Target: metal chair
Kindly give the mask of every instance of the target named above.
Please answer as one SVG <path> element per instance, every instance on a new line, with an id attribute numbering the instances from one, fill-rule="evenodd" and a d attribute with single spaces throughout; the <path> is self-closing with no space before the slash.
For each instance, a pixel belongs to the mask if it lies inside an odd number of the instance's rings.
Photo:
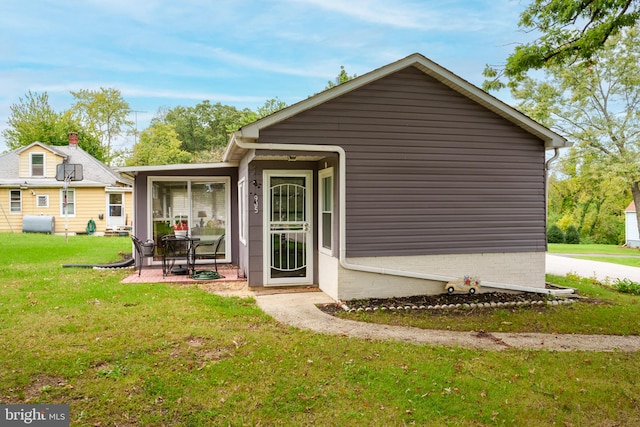
<path id="1" fill-rule="evenodd" d="M 190 259 L 191 241 L 188 237 L 170 235 L 166 235 L 161 238 L 162 250 L 162 257 L 163 277 L 166 277 L 169 273 L 180 274 L 188 274 Z M 178 269 L 174 269 L 175 264 L 178 264 Z M 181 267 L 183 261 L 186 269 Z"/>
<path id="2" fill-rule="evenodd" d="M 195 274 L 196 262 L 199 259 L 209 260 L 213 259 L 216 273 L 218 273 L 217 260 L 220 249 L 225 237 L 224 233 L 216 240 L 196 241 L 192 246 L 190 259 L 191 263 L 190 269 L 192 275 Z"/>
<path id="3" fill-rule="evenodd" d="M 134 245 L 136 254 L 135 256 L 135 260 L 137 267 L 139 276 L 140 276 L 144 263 L 143 264 L 144 258 L 153 257 L 154 255 L 155 244 L 151 241 L 144 243 L 139 239 L 131 234 L 131 238 Z"/>

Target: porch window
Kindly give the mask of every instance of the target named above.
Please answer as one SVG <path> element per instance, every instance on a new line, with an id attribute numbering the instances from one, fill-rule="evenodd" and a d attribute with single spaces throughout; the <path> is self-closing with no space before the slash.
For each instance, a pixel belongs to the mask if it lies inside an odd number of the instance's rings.
<path id="1" fill-rule="evenodd" d="M 327 168 L 319 172 L 319 205 L 321 217 L 319 223 L 320 249 L 329 254 L 331 254 L 332 246 L 333 222 L 333 168 Z"/>
<path id="2" fill-rule="evenodd" d="M 44 153 L 31 153 L 30 159 L 31 163 L 31 177 L 44 177 Z"/>
<path id="3" fill-rule="evenodd" d="M 22 206 L 21 191 L 19 190 L 10 190 L 10 212 L 13 213 L 21 213 L 22 211 Z"/>
<path id="4" fill-rule="evenodd" d="M 230 177 L 202 177 L 184 178 L 168 177 L 164 178 L 156 177 L 150 179 L 149 185 L 150 191 L 150 202 L 152 218 L 152 231 L 153 239 L 158 243 L 163 235 L 173 234 L 173 226 L 177 223 L 186 223 L 189 235 L 200 240 L 216 240 L 224 234 L 230 235 L 230 225 L 228 219 L 230 215 Z M 230 254 L 227 250 L 229 239 L 224 239 L 220 252 L 224 257 L 221 261 L 230 262 Z"/>
<path id="5" fill-rule="evenodd" d="M 61 203 L 60 210 L 60 216 L 75 216 L 76 211 L 75 208 L 76 201 L 76 197 L 75 189 L 70 189 L 70 188 L 66 190 L 66 198 L 65 195 L 65 189 L 60 190 L 60 199 Z"/>

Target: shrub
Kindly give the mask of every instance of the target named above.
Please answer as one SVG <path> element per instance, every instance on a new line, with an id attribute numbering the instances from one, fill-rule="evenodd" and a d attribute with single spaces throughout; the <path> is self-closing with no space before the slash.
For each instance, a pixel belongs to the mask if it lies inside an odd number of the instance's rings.
<path id="1" fill-rule="evenodd" d="M 626 293 L 636 295 L 640 295 L 640 284 L 639 284 L 628 279 L 619 280 L 621 279 L 617 279 L 612 286 L 617 291 L 622 293 Z"/>
<path id="2" fill-rule="evenodd" d="M 579 244 L 580 242 L 580 237 L 579 233 L 577 229 L 574 225 L 570 225 L 567 230 L 565 236 L 565 243 L 572 244 Z"/>
<path id="3" fill-rule="evenodd" d="M 564 243 L 565 241 L 565 237 L 563 232 L 558 226 L 554 224 L 547 230 L 547 242 L 550 243 Z"/>

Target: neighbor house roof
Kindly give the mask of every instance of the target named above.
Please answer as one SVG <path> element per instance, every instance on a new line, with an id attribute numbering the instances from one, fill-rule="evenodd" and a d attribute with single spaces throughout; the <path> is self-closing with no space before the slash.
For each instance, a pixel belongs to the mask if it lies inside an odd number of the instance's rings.
<path id="1" fill-rule="evenodd" d="M 562 148 L 572 145 L 563 137 L 505 103 L 420 54 L 416 53 L 405 58 L 338 85 L 332 88 L 263 118 L 244 126 L 233 134 L 224 156 L 224 161 L 239 161 L 246 152 L 235 143 L 236 138 L 253 141 L 258 141 L 260 130 L 273 125 L 312 108 L 408 67 L 415 67 L 440 82 L 524 129 L 544 141 L 546 149 Z"/>
<path id="2" fill-rule="evenodd" d="M 123 184 L 128 186 L 132 185 L 131 180 L 126 179 L 79 147 L 75 146 L 52 146 L 39 142 L 35 142 L 27 146 L 15 150 L 0 156 L 0 186 L 15 186 L 19 185 L 45 187 L 59 187 L 63 184 L 53 177 L 37 178 L 24 178 L 19 176 L 19 154 L 35 146 L 39 146 L 43 149 L 62 157 L 64 162 L 70 164 L 81 164 L 83 168 L 83 180 L 74 182 L 73 187 L 109 187 Z"/>

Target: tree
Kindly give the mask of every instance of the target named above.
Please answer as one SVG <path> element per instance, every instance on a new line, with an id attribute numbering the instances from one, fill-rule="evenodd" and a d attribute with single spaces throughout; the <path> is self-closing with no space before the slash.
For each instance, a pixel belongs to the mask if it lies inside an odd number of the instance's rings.
<path id="1" fill-rule="evenodd" d="M 566 233 L 565 234 L 565 242 L 569 244 L 579 244 L 580 242 L 580 236 L 577 229 L 574 225 L 570 225 L 567 229 Z"/>
<path id="2" fill-rule="evenodd" d="M 325 90 L 330 89 L 357 77 L 356 73 L 351 76 L 350 77 L 346 71 L 344 66 L 340 66 L 340 71 L 339 73 L 335 79 L 335 81 L 328 81 Z"/>
<path id="3" fill-rule="evenodd" d="M 522 101 L 519 106 L 525 113 L 560 132 L 575 142 L 564 162 L 572 164 L 575 174 L 601 183 L 618 182 L 630 189 L 636 208 L 640 211 L 640 107 L 640 39 L 635 27 L 611 37 L 594 57 L 586 63 L 573 67 L 549 66 L 545 72 L 545 80 L 541 81 L 525 78 L 511 93 Z"/>
<path id="4" fill-rule="evenodd" d="M 554 224 L 547 230 L 547 239 L 548 243 L 564 243 L 565 239 L 565 237 L 563 232 L 558 226 Z"/>
<path id="5" fill-rule="evenodd" d="M 69 111 L 58 113 L 50 106 L 47 92 L 39 93 L 29 91 L 23 98 L 19 98 L 19 102 L 10 106 L 11 113 L 7 121 L 8 127 L 2 132 L 8 147 L 13 150 L 30 144 L 36 141 L 55 146 L 68 145 L 68 133 L 77 132 L 79 146 L 98 159 L 103 161 L 105 153 L 101 148 L 99 140 L 94 134 L 75 119 Z"/>
<path id="6" fill-rule="evenodd" d="M 512 54 L 508 57 L 503 69 L 487 66 L 484 75 L 488 78 L 483 85 L 486 90 L 503 88 L 505 84 L 500 81 L 503 76 L 509 79 L 512 85 L 522 80 L 528 70 L 553 66 L 557 67 L 580 62 L 588 64 L 593 57 L 599 52 L 611 37 L 626 29 L 634 27 L 640 16 L 640 0 L 613 0 L 609 1 L 589 0 L 534 0 L 520 15 L 519 27 L 527 32 L 534 32 L 542 34 L 535 41 L 517 46 Z"/>
<path id="7" fill-rule="evenodd" d="M 155 123 L 148 128 L 141 132 L 139 141 L 134 145 L 131 157 L 126 160 L 126 166 L 139 165 L 156 165 L 169 164 L 188 163 L 191 159 L 191 154 L 180 149 L 181 143 L 175 130 L 171 124 Z"/>
<path id="8" fill-rule="evenodd" d="M 164 122 L 174 126 L 182 145 L 182 149 L 193 154 L 204 151 L 209 151 L 226 146 L 231 131 L 236 130 L 242 125 L 255 118 L 255 114 L 248 109 L 239 110 L 232 106 L 224 105 L 220 103 L 212 104 L 207 99 L 193 107 L 187 107 L 179 106 L 168 110 L 160 117 L 156 118 L 151 122 Z"/>
<path id="9" fill-rule="evenodd" d="M 126 118 L 131 112 L 129 105 L 124 99 L 119 90 L 111 88 L 101 88 L 97 91 L 83 89 L 79 91 L 71 91 L 72 96 L 77 100 L 71 109 L 76 119 L 98 136 L 106 153 L 107 163 L 110 163 L 113 156 L 113 143 L 116 138 L 128 132 L 133 127 L 134 123 Z"/>

